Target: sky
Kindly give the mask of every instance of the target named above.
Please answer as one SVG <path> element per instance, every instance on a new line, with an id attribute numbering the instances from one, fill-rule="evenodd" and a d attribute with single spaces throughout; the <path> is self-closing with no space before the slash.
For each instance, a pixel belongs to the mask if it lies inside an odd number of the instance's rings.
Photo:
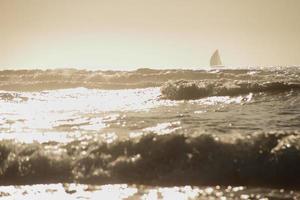
<path id="1" fill-rule="evenodd" d="M 9 68 L 21 69 L 26 68 L 70 68 L 68 67 L 95 69 L 134 69 L 142 67 L 157 68 L 199 68 L 209 65 L 209 59 L 213 52 L 218 48 L 224 65 L 229 66 L 270 65 L 300 65 L 300 0 L 153 0 L 34 0 L 0 0 L 0 69 Z"/>

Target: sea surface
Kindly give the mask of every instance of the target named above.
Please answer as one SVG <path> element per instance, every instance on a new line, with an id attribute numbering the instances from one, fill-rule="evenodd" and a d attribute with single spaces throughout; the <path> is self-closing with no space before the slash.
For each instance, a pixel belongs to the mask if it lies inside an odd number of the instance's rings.
<path id="1" fill-rule="evenodd" d="M 159 70 L 144 68 L 133 71 L 94 71 L 70 69 L 42 70 L 0 70 L 0 197 L 6 199 L 179 199 L 300 199 L 300 67 L 249 67 L 247 68 L 236 68 L 197 70 Z"/>

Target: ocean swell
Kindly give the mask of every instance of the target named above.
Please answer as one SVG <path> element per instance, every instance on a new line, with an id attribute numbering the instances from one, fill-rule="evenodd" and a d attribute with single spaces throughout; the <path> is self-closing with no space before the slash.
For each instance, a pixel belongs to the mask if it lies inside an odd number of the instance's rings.
<path id="1" fill-rule="evenodd" d="M 250 93 L 265 92 L 280 92 L 292 90 L 300 90 L 300 82 L 272 81 L 252 81 L 230 80 L 208 80 L 194 81 L 180 80 L 178 81 L 170 81 L 163 85 L 161 88 L 162 97 L 167 99 L 176 100 L 180 100 L 197 99 L 205 97 L 214 96 L 234 96 L 246 94 Z"/>
<path id="2" fill-rule="evenodd" d="M 279 81 L 284 80 L 288 81 L 293 80 L 299 80 L 299 68 L 295 67 L 279 68 L 275 68 L 267 69 L 269 68 L 240 69 L 197 70 L 167 69 L 163 70 L 143 68 L 132 71 L 92 71 L 72 69 L 37 70 L 6 70 L 0 71 L 0 90 L 25 91 L 34 91 L 80 87 L 106 89 L 122 89 L 135 88 L 158 87 L 170 80 L 178 80 L 182 79 L 187 80 L 218 80 L 222 79 L 231 80 L 242 80 Z"/>
<path id="3" fill-rule="evenodd" d="M 240 185 L 283 187 L 300 187 L 300 181 L 300 136 L 298 131 L 282 132 L 257 132 L 250 134 L 233 133 L 229 134 L 213 134 L 189 135 L 176 134 L 162 135 L 150 134 L 131 139 L 108 143 L 92 140 L 74 141 L 66 144 L 56 143 L 36 143 L 26 144 L 3 140 L 0 144 L 0 184 L 19 184 L 63 182 L 100 183 L 131 183 L 157 185 Z"/>

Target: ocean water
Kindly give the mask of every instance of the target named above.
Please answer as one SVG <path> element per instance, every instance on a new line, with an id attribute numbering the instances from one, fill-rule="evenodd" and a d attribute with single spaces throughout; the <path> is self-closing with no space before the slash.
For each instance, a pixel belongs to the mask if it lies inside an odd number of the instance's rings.
<path id="1" fill-rule="evenodd" d="M 165 70 L 141 69 L 134 71 L 91 71 L 70 69 L 50 70 L 0 70 L 0 197 L 10 199 L 39 199 L 43 198 L 94 199 L 101 197 L 105 199 L 296 199 L 300 198 L 300 108 L 300 67 L 273 67 L 263 68 L 254 67 L 242 69 L 185 70 Z"/>

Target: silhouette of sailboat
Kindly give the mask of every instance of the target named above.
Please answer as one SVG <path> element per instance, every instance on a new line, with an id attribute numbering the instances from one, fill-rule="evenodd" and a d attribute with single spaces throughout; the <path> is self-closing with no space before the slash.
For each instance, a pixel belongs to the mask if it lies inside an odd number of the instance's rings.
<path id="1" fill-rule="evenodd" d="M 213 67 L 217 67 L 222 66 L 222 62 L 220 57 L 218 49 L 216 50 L 215 51 L 211 57 L 210 62 L 210 66 Z"/>

